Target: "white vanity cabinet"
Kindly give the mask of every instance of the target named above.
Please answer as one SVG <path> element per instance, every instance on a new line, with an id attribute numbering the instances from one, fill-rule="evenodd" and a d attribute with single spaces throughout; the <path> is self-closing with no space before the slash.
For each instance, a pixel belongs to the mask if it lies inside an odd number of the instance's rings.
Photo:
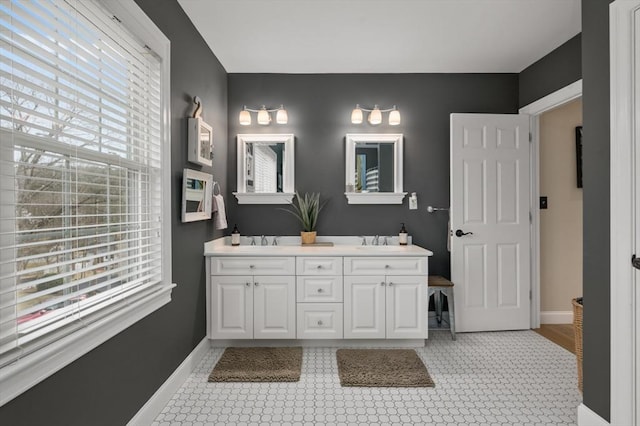
<path id="1" fill-rule="evenodd" d="M 209 316 L 208 337 L 215 339 L 291 339 L 296 337 L 295 298 L 295 258 L 291 257 L 256 258 L 246 257 L 211 257 L 210 262 L 210 302 L 208 306 Z"/>
<path id="2" fill-rule="evenodd" d="M 297 323 L 297 339 L 343 339 L 343 257 L 301 257 L 296 257 Z"/>
<path id="3" fill-rule="evenodd" d="M 426 295 L 427 291 L 427 258 L 344 257 L 344 338 L 427 339 L 427 327 L 428 315 Z M 380 275 L 384 271 L 394 275 Z"/>

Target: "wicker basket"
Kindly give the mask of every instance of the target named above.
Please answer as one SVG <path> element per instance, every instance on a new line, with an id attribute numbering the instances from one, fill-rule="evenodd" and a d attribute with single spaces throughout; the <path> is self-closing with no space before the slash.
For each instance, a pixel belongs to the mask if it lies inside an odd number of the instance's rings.
<path id="1" fill-rule="evenodd" d="M 577 359 L 578 383 L 578 388 L 582 394 L 583 388 L 583 346 L 583 305 L 577 302 L 577 299 L 572 299 L 573 311 L 573 322 L 575 337 L 575 347 Z"/>

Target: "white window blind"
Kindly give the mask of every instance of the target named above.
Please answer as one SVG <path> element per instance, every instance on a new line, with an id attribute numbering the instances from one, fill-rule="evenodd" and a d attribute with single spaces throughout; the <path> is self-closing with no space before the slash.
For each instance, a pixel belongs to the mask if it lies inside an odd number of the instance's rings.
<path id="1" fill-rule="evenodd" d="M 273 149 L 268 145 L 254 144 L 255 172 L 255 192 L 266 193 L 273 193 L 277 192 L 277 155 Z"/>
<path id="2" fill-rule="evenodd" d="M 0 5 L 0 258 L 0 367 L 158 291 L 170 277 L 163 277 L 163 191 L 163 157 L 161 61 L 147 46 L 123 28 L 119 21 L 95 2 L 84 0 L 1 0 Z"/>

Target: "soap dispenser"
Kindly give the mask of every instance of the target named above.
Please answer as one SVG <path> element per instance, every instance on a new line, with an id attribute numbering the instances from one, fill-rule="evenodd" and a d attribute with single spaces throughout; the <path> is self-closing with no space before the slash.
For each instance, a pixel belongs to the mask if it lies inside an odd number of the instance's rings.
<path id="1" fill-rule="evenodd" d="M 407 245 L 408 243 L 408 234 L 404 223 L 402 223 L 401 229 L 399 233 L 399 244 L 402 245 Z"/>
<path id="2" fill-rule="evenodd" d="M 234 246 L 239 246 L 240 244 L 240 237 L 241 235 L 236 224 L 234 227 L 231 236 L 231 245 Z"/>

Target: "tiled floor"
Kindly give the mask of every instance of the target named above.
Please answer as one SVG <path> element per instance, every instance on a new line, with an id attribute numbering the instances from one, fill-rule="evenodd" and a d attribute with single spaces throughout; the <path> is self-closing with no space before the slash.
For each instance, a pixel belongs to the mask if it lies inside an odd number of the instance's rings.
<path id="1" fill-rule="evenodd" d="M 455 342 L 446 330 L 431 331 L 425 347 L 417 350 L 436 384 L 436 388 L 342 388 L 339 383 L 335 354 L 336 348 L 305 348 L 301 381 L 296 383 L 207 383 L 207 376 L 224 350 L 211 349 L 198 367 L 157 418 L 153 425 L 177 425 L 181 426 L 251 424 L 292 424 L 309 425 L 332 424 L 360 424 L 364 425 L 389 424 L 451 425 L 456 424 L 547 425 L 576 424 L 576 409 L 582 399 L 577 389 L 575 356 L 532 331 L 467 333 L 458 335 Z"/>

